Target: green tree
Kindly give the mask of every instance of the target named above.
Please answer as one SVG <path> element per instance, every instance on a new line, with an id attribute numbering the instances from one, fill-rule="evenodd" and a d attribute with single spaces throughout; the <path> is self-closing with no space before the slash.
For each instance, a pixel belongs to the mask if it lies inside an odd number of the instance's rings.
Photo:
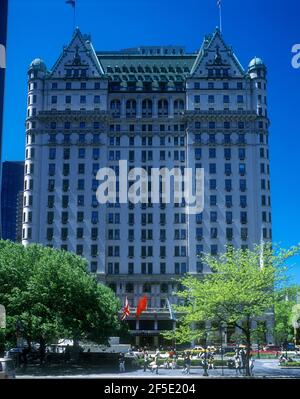
<path id="1" fill-rule="evenodd" d="M 290 324 L 294 330 L 294 335 L 295 343 L 296 345 L 299 341 L 300 319 L 300 304 L 297 304 L 293 306 L 292 311 L 290 317 Z M 299 293 L 299 290 L 298 291 Z"/>
<path id="2" fill-rule="evenodd" d="M 118 314 L 120 304 L 112 291 L 103 285 L 97 283 L 96 279 L 87 273 L 87 262 L 82 258 L 67 252 L 35 245 L 25 247 L 5 241 L 0 241 L 0 303 L 6 307 L 7 315 L 7 327 L 6 334 L 8 339 L 13 339 L 16 335 L 16 324 L 20 325 L 22 336 L 29 342 L 40 342 L 42 354 L 46 345 L 62 337 L 76 340 L 91 340 L 97 343 L 107 343 L 109 336 L 115 335 L 120 329 Z"/>
<path id="3" fill-rule="evenodd" d="M 274 333 L 275 339 L 277 344 L 282 344 L 285 342 L 289 342 L 293 340 L 294 333 L 293 328 L 291 324 L 291 319 L 293 308 L 296 304 L 296 298 L 299 287 L 295 286 L 290 286 L 292 287 L 287 287 L 275 293 L 276 295 L 274 306 Z"/>
<path id="4" fill-rule="evenodd" d="M 184 306 L 177 307 L 177 311 L 184 315 L 181 321 L 181 328 L 175 332 L 177 342 L 184 342 L 188 336 L 190 340 L 202 338 L 204 330 L 200 327 L 204 321 L 214 323 L 233 326 L 239 331 L 246 345 L 246 374 L 250 376 L 249 362 L 251 343 L 253 336 L 253 323 L 264 318 L 267 312 L 272 311 L 276 298 L 275 291 L 283 288 L 286 274 L 285 260 L 299 252 L 300 247 L 294 247 L 289 250 L 273 250 L 270 244 L 262 246 L 256 246 L 253 251 L 247 250 L 228 248 L 226 253 L 218 257 L 204 256 L 204 261 L 210 268 L 212 272 L 199 279 L 187 275 L 181 282 L 184 288 L 177 295 L 186 302 Z"/>

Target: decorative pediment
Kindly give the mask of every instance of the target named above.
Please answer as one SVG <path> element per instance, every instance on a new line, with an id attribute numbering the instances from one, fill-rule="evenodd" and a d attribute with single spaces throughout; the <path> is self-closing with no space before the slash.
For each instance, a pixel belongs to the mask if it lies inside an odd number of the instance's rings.
<path id="1" fill-rule="evenodd" d="M 219 69 L 227 70 L 229 75 L 236 77 L 241 77 L 245 75 L 245 71 L 242 66 L 233 52 L 232 48 L 228 46 L 224 41 L 219 29 L 218 28 L 212 36 L 207 36 L 204 41 L 195 62 L 191 71 L 191 77 L 201 77 L 203 78 L 209 76 L 209 70 L 212 69 L 218 70 Z"/>
<path id="2" fill-rule="evenodd" d="M 54 78 L 56 77 L 58 78 L 68 76 L 69 73 L 70 77 L 77 69 L 79 73 L 75 72 L 79 76 L 83 74 L 88 77 L 100 77 L 104 75 L 103 69 L 97 57 L 94 49 L 91 42 L 87 38 L 83 36 L 78 28 L 77 28 L 74 33 L 73 37 L 69 45 L 63 49 L 64 50 L 52 69 L 50 77 Z"/>

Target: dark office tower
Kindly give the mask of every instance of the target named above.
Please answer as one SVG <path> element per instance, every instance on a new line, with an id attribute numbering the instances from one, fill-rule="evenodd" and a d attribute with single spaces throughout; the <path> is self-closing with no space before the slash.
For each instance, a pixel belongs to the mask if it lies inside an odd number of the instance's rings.
<path id="1" fill-rule="evenodd" d="M 3 125 L 3 120 L 4 98 L 5 72 L 6 62 L 6 52 L 7 30 L 7 26 L 8 4 L 8 0 L 0 0 L 0 182 L 1 180 L 1 172 L 2 158 L 1 160 L 2 152 L 2 143 L 3 131 L 2 133 Z M 1 225 L 1 213 L 0 215 L 0 227 Z M 0 235 L 1 233 L 1 226 L 0 228 Z M 1 205 L 0 208 L 1 210 Z"/>
<path id="2" fill-rule="evenodd" d="M 13 241 L 17 241 L 17 233 L 20 229 L 20 224 L 22 221 L 22 217 L 20 218 L 20 210 L 22 206 L 20 203 L 20 199 L 23 195 L 24 181 L 24 162 L 4 162 L 2 169 L 2 181 L 1 202 L 2 224 L 2 238 Z M 19 223 L 16 223 L 18 219 Z"/>

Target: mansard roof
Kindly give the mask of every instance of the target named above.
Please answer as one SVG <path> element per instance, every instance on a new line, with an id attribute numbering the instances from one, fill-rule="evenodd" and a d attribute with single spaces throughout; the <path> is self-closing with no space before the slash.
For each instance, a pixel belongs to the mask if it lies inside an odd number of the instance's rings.
<path id="1" fill-rule="evenodd" d="M 95 51 L 89 37 L 85 35 L 82 35 L 78 27 L 75 29 L 72 39 L 69 45 L 63 49 L 62 53 L 54 65 L 51 71 L 51 75 L 54 76 L 61 67 L 62 69 L 65 65 L 69 66 L 74 65 L 92 66 L 95 70 L 98 76 L 103 75 L 104 73 Z"/>
<path id="2" fill-rule="evenodd" d="M 50 72 L 50 77 L 63 77 L 65 74 L 65 68 L 71 68 L 73 64 L 79 68 L 81 64 L 86 68 L 90 68 L 93 77 L 99 77 L 117 82 L 147 82 L 155 84 L 166 82 L 171 86 L 175 83 L 183 82 L 190 78 L 206 78 L 209 69 L 215 66 L 233 71 L 231 76 L 240 77 L 244 77 L 246 72 L 233 52 L 232 48 L 226 44 L 218 27 L 212 35 L 207 35 L 204 40 L 198 53 L 186 53 L 185 48 L 181 46 L 148 46 L 133 48 L 117 51 L 95 51 L 91 42 L 91 38 L 87 35 L 83 35 L 78 28 L 74 31 L 72 39 L 69 45 L 65 47 L 61 55 Z"/>
<path id="3" fill-rule="evenodd" d="M 191 71 L 191 75 L 195 76 L 200 66 L 203 65 L 209 66 L 210 62 L 212 66 L 215 65 L 220 65 L 224 64 L 235 66 L 237 70 L 240 75 L 245 75 L 245 71 L 243 67 L 234 53 L 232 48 L 226 44 L 222 35 L 218 27 L 212 35 L 206 35 L 203 42 Z M 210 57 L 208 56 L 214 53 L 214 59 L 209 60 Z"/>
<path id="4" fill-rule="evenodd" d="M 183 48 L 178 46 L 155 46 L 153 47 L 142 47 L 124 50 L 117 52 L 97 52 L 98 59 L 102 66 L 105 73 L 110 80 L 119 81 L 131 81 L 136 82 L 140 81 L 149 82 L 184 82 L 189 75 L 196 58 L 196 54 L 186 54 Z"/>

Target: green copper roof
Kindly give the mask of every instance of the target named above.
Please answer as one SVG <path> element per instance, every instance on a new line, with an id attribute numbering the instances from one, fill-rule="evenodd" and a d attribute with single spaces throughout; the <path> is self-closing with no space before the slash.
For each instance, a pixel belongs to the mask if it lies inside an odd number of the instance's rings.
<path id="1" fill-rule="evenodd" d="M 184 81 L 189 74 L 196 58 L 196 54 L 185 54 L 183 48 L 176 46 L 168 47 L 143 47 L 125 50 L 118 52 L 109 53 L 105 52 L 97 52 L 97 56 L 105 74 L 112 80 L 116 81 L 149 82 L 179 82 Z M 157 54 L 159 52 L 164 54 Z"/>

